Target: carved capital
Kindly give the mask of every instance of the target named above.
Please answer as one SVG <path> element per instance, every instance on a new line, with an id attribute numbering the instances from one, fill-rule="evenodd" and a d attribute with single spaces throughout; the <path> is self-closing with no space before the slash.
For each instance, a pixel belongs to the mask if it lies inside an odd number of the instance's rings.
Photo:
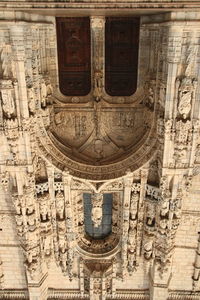
<path id="1" fill-rule="evenodd" d="M 97 28 L 99 29 L 104 27 L 105 21 L 105 17 L 103 16 L 92 16 L 91 18 L 90 16 L 91 24 L 92 28 Z"/>

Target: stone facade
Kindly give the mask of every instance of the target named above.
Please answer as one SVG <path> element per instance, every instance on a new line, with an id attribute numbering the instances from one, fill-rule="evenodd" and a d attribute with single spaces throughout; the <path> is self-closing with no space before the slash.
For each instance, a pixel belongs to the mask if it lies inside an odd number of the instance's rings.
<path id="1" fill-rule="evenodd" d="M 94 2 L 18 1 L 0 1 L 0 161 L 0 299 L 25 299 L 36 300 L 59 299 L 146 299 L 151 300 L 200 299 L 200 132 L 199 78 L 200 72 L 200 1 L 183 2 L 179 1 L 154 1 Z M 141 18 L 140 30 L 137 92 L 131 96 L 108 96 L 104 89 L 104 41 L 105 15 L 113 13 L 113 4 L 118 10 L 127 9 L 132 16 L 136 7 Z M 77 15 L 74 8 L 85 9 L 83 15 L 90 16 L 92 48 L 92 90 L 87 96 L 63 96 L 59 90 L 55 15 Z M 103 218 L 104 195 L 112 195 L 111 233 L 103 238 L 95 240 L 85 233 L 84 194 L 91 195 L 91 218 L 94 228 L 99 228 Z"/>

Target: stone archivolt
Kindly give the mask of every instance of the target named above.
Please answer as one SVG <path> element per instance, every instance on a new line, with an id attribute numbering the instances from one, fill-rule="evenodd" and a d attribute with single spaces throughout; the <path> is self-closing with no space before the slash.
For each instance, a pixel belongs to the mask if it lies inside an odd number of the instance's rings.
<path id="1" fill-rule="evenodd" d="M 162 300 L 167 299 L 168 284 L 170 280 L 176 233 L 181 221 L 182 203 L 190 188 L 194 173 L 194 168 L 198 166 L 199 138 L 199 108 L 196 103 L 197 75 L 190 66 L 196 62 L 196 53 L 185 55 L 186 68 L 179 68 L 182 63 L 180 59 L 182 36 L 177 37 L 172 28 L 175 24 L 162 25 L 147 23 L 141 26 L 141 36 L 149 36 L 150 45 L 148 50 L 153 63 L 149 65 L 147 75 L 139 83 L 143 88 L 145 96 L 134 101 L 134 95 L 129 104 L 117 99 L 118 103 L 113 104 L 104 99 L 77 104 L 78 99 L 73 99 L 72 103 L 64 103 L 56 98 L 55 61 L 55 29 L 53 24 L 24 23 L 6 28 L 10 38 L 10 44 L 1 49 L 1 78 L 0 82 L 1 98 L 0 112 L 2 149 L 0 158 L 1 184 L 5 193 L 12 193 L 12 200 L 15 208 L 16 226 L 24 256 L 29 292 L 33 298 L 32 289 L 37 284 L 41 300 L 47 299 L 48 289 L 47 278 L 52 261 L 55 261 L 64 275 L 71 280 L 79 280 L 79 290 L 75 297 L 89 299 L 131 299 L 132 293 L 136 299 L 148 299 L 149 293 L 143 290 L 138 293 L 123 291 L 116 287 L 116 283 L 134 275 L 143 263 L 149 275 L 150 295 L 157 290 L 158 286 L 163 289 Z M 109 192 L 113 195 L 112 214 L 112 232 L 105 239 L 92 239 L 86 235 L 84 227 L 83 192 L 95 195 L 92 220 L 98 226 L 102 216 L 99 210 L 102 204 L 102 195 Z M 194 290 L 198 291 L 199 277 L 199 248 L 197 250 L 193 279 Z M 0 260 L 0 285 L 4 285 L 4 262 Z M 102 96 L 98 89 L 102 86 L 97 81 L 94 89 L 96 97 Z M 179 299 L 180 294 L 171 292 L 170 299 Z M 159 46 L 160 39 L 165 39 L 166 43 Z M 12 69 L 8 65 L 8 59 L 12 61 Z M 167 52 L 167 61 L 162 60 Z M 146 43 L 143 37 L 140 43 Z"/>

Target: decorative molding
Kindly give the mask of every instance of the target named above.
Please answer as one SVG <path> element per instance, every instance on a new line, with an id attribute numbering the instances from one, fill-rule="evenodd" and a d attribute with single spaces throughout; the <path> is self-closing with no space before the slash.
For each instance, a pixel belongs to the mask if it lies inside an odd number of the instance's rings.
<path id="1" fill-rule="evenodd" d="M 63 290 L 49 289 L 48 292 L 48 300 L 53 299 L 84 299 L 82 300 L 90 299 L 89 295 L 88 294 L 82 295 L 77 291 L 73 291 L 69 289 Z"/>
<path id="2" fill-rule="evenodd" d="M 168 300 L 198 300 L 200 296 L 200 292 L 196 292 L 184 291 L 169 291 L 169 295 Z"/>
<path id="3" fill-rule="evenodd" d="M 28 290 L 20 290 L 2 289 L 4 290 L 0 290 L 0 299 L 5 300 L 5 299 L 12 300 L 10 299 L 15 300 L 28 300 L 29 298 L 28 294 Z"/>

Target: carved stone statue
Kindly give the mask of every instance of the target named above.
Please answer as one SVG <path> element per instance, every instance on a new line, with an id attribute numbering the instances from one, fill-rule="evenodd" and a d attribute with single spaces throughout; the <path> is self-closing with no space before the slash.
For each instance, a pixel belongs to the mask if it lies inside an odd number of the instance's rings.
<path id="1" fill-rule="evenodd" d="M 60 191 L 58 191 L 55 198 L 56 198 L 56 208 L 57 214 L 61 220 L 64 218 L 64 196 L 62 192 Z"/>
<path id="2" fill-rule="evenodd" d="M 44 78 L 43 80 L 42 78 L 40 87 L 41 99 L 41 105 L 42 107 L 46 107 L 47 90 L 47 86 L 46 86 Z"/>
<path id="3" fill-rule="evenodd" d="M 95 101 L 99 102 L 101 100 L 102 94 L 102 80 L 103 76 L 101 71 L 96 71 L 94 74 L 94 91 L 93 96 L 94 94 Z"/>
<path id="4" fill-rule="evenodd" d="M 12 140 L 18 138 L 19 133 L 18 128 L 18 122 L 17 118 L 13 119 L 5 119 L 4 124 L 5 129 L 5 133 L 8 139 Z"/>
<path id="5" fill-rule="evenodd" d="M 91 218 L 94 225 L 94 227 L 99 227 L 101 223 L 102 219 L 102 212 L 103 198 L 103 194 L 92 194 L 91 201 L 92 199 L 92 203 Z"/>
<path id="6" fill-rule="evenodd" d="M 44 222 L 49 220 L 50 216 L 50 211 L 48 203 L 48 197 L 49 199 L 48 195 L 43 194 L 40 198 L 39 207 L 40 207 L 40 211 L 41 221 L 45 221 Z"/>
<path id="7" fill-rule="evenodd" d="M 14 116 L 15 114 L 15 105 L 14 100 L 12 95 L 12 91 L 9 89 L 4 89 L 6 90 L 1 90 L 2 107 L 5 114 L 8 118 L 10 118 Z"/>
<path id="8" fill-rule="evenodd" d="M 153 241 L 151 240 L 147 242 L 144 244 L 144 256 L 146 260 L 147 258 L 147 260 L 151 259 L 152 255 L 153 247 Z"/>
<path id="9" fill-rule="evenodd" d="M 36 107 L 35 106 L 35 98 L 34 91 L 33 87 L 29 87 L 31 88 L 28 88 L 27 93 L 28 101 L 28 105 L 30 113 L 34 114 L 35 112 Z"/>
<path id="10" fill-rule="evenodd" d="M 94 226 L 95 227 L 99 227 L 101 223 L 102 219 L 102 208 L 100 207 L 93 207 L 92 209 L 91 216 Z"/>
<path id="11" fill-rule="evenodd" d="M 196 80 L 189 77 L 185 77 L 180 80 L 179 78 L 178 78 L 176 83 L 178 87 L 178 109 L 179 113 L 183 116 L 184 119 L 186 119 L 191 110 L 191 103 L 193 95 L 193 93 L 196 88 Z"/>

